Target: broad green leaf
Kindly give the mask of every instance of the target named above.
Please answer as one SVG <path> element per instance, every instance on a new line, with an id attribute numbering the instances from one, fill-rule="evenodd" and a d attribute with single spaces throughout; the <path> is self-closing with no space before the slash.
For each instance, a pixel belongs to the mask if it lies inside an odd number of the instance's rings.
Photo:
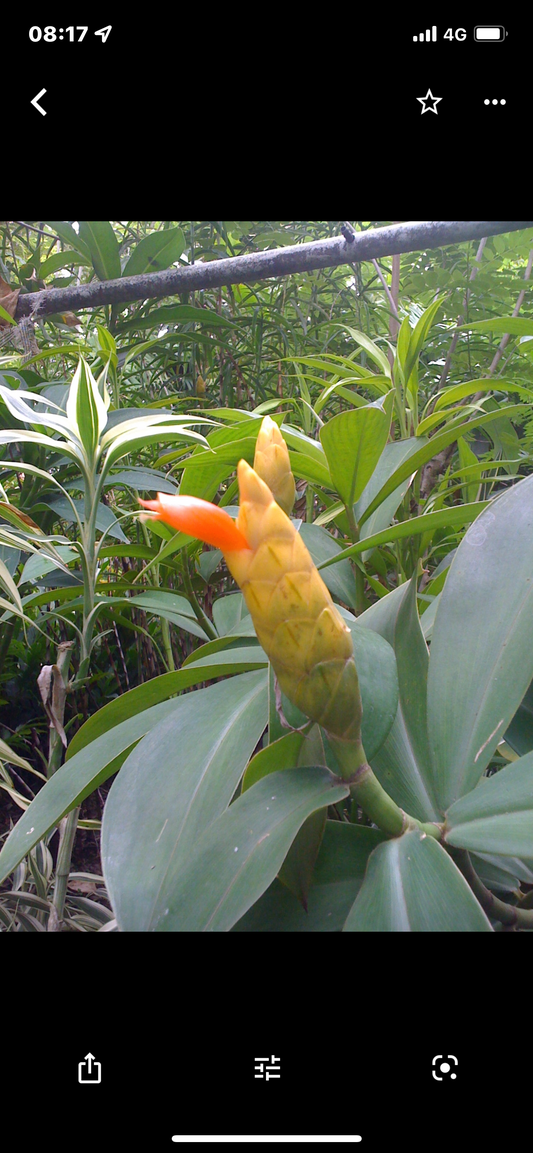
<path id="1" fill-rule="evenodd" d="M 243 792 L 269 773 L 301 766 L 323 766 L 337 773 L 337 762 L 319 726 L 314 725 L 304 733 L 300 731 L 294 731 L 277 738 L 271 720 L 269 726 L 270 743 L 252 759 L 243 777 L 242 788 Z M 279 878 L 306 907 L 309 887 L 326 820 L 326 809 L 310 814 L 300 828 L 279 871 Z M 270 709 L 272 717 L 272 699 Z"/>
<path id="2" fill-rule="evenodd" d="M 455 555 L 442 593 L 433 630 L 428 687 L 428 724 L 435 792 L 442 810 L 475 787 L 518 708 L 533 675 L 533 476 L 529 476 L 496 498 L 468 530 Z"/>
<path id="3" fill-rule="evenodd" d="M 235 631 L 244 619 L 253 626 L 243 595 L 239 592 L 220 597 L 213 604 L 212 611 L 213 619 L 218 635 L 222 637 Z"/>
<path id="4" fill-rule="evenodd" d="M 102 827 L 102 858 L 105 879 L 119 926 L 124 931 L 149 931 L 174 928 L 174 894 L 202 840 L 202 834 L 228 806 L 250 756 L 267 722 L 267 679 L 264 670 L 245 674 L 183 697 L 174 702 L 174 711 L 129 755 L 108 795 Z"/>
<path id="5" fill-rule="evenodd" d="M 530 857 L 533 849 L 533 753 L 529 753 L 483 781 L 467 795 L 462 797 L 449 808 L 446 814 L 446 840 L 449 844 L 468 850 L 522 857 Z"/>
<path id="6" fill-rule="evenodd" d="M 337 821 L 327 820 L 307 899 L 307 913 L 292 893 L 276 879 L 254 905 L 233 928 L 233 932 L 340 932 L 364 878 L 369 854 L 384 838 L 378 829 Z"/>
<path id="7" fill-rule="evenodd" d="M 10 834 L 0 854 L 0 882 L 11 872 L 26 854 L 61 818 L 119 769 L 129 749 L 176 706 L 176 701 L 167 701 L 168 697 L 194 685 L 216 677 L 241 672 L 242 665 L 235 667 L 229 652 L 227 663 L 183 669 L 154 678 L 111 701 L 91 717 L 75 735 L 67 750 L 65 763 L 43 787 Z M 258 667 L 251 662 L 251 668 Z"/>
<path id="8" fill-rule="evenodd" d="M 72 499 L 72 504 L 65 496 L 52 497 L 48 500 L 41 500 L 37 508 L 43 505 L 53 510 L 57 517 L 70 523 L 75 523 L 75 514 L 72 507 L 73 504 L 81 521 L 85 518 L 85 505 L 82 499 Z M 95 522 L 97 530 L 123 542 L 127 542 L 128 539 L 117 520 L 117 516 L 110 507 L 104 504 L 99 504 L 97 509 Z"/>
<path id="9" fill-rule="evenodd" d="M 109 487 L 118 485 L 132 488 L 139 491 L 161 492 L 173 495 L 177 493 L 179 487 L 164 473 L 155 469 L 132 466 L 106 476 L 105 487 Z"/>
<path id="10" fill-rule="evenodd" d="M 371 476 L 381 455 L 389 435 L 392 400 L 392 392 L 390 397 L 354 410 L 344 412 L 333 418 L 320 431 L 320 437 L 328 462 L 333 484 L 346 506 L 351 508 L 361 495 Z"/>
<path id="11" fill-rule="evenodd" d="M 278 771 L 297 767 L 299 754 L 305 739 L 303 732 L 291 731 L 267 745 L 252 757 L 247 767 L 242 780 L 242 794 L 264 777 Z"/>
<path id="12" fill-rule="evenodd" d="M 369 481 L 354 508 L 355 521 L 360 521 L 366 509 L 391 475 L 397 470 L 399 466 L 419 449 L 420 443 L 417 438 L 414 437 L 386 444 Z M 409 487 L 415 474 L 413 473 L 403 479 L 401 483 L 379 506 L 375 511 L 361 526 L 360 539 L 372 536 L 390 524 L 398 507 Z M 363 561 L 369 554 L 368 550 L 363 553 Z"/>
<path id="13" fill-rule="evenodd" d="M 410 582 L 401 586 L 375 604 L 358 618 L 359 625 L 376 631 L 393 647 L 396 658 L 399 693 L 398 709 L 391 729 L 385 741 L 374 755 L 367 754 L 380 782 L 396 803 L 411 815 L 422 821 L 440 820 L 439 810 L 434 796 L 429 761 L 426 708 L 429 655 L 420 625 L 416 603 L 416 576 Z"/>
<path id="14" fill-rule="evenodd" d="M 172 325 L 193 322 L 198 323 L 207 328 L 234 327 L 234 322 L 230 316 L 218 314 L 212 310 L 188 305 L 170 305 L 153 308 L 145 316 L 139 316 L 121 324 L 121 332 L 130 328 L 137 329 L 159 327 L 167 324 Z M 197 339 L 199 334 L 194 332 L 191 339 Z"/>
<path id="15" fill-rule="evenodd" d="M 348 612 L 339 606 L 339 610 L 349 626 L 351 633 L 363 707 L 362 730 L 362 739 L 368 760 L 373 758 L 386 739 L 394 720 L 398 705 L 398 680 L 394 652 L 390 644 L 377 633 L 365 628 Z"/>
<path id="16" fill-rule="evenodd" d="M 278 872 L 278 876 L 281 881 L 307 909 L 309 889 L 326 822 L 327 811 L 325 807 L 314 811 L 306 818 L 298 831 Z"/>
<path id="17" fill-rule="evenodd" d="M 212 451 L 198 452 L 187 458 L 187 466 L 189 470 L 193 468 L 201 468 L 207 463 L 209 467 L 215 467 L 223 461 L 228 467 L 227 472 L 231 472 L 242 458 L 253 464 L 257 436 L 233 440 L 229 443 L 218 445 L 213 451 L 212 446 L 214 442 L 210 441 Z"/>
<path id="18" fill-rule="evenodd" d="M 149 612 L 160 613 L 164 609 L 176 615 L 188 617 L 197 620 L 196 616 L 187 598 L 176 593 L 159 589 L 146 589 L 143 593 L 129 598 L 128 603 L 135 607 L 141 608 Z"/>
<path id="19" fill-rule="evenodd" d="M 325 469 L 327 470 L 327 460 L 325 452 L 321 444 L 307 435 L 300 429 L 285 423 L 282 427 L 282 434 L 289 448 L 295 450 L 291 459 L 296 460 L 296 452 L 310 457 Z"/>
<path id="20" fill-rule="evenodd" d="M 221 550 L 212 548 L 206 548 L 196 559 L 196 570 L 207 584 L 222 561 L 223 555 Z"/>
<path id="21" fill-rule="evenodd" d="M 302 452 L 293 452 L 289 451 L 289 457 L 292 471 L 295 477 L 305 479 L 310 483 L 330 489 L 334 487 L 332 481 L 331 475 L 324 458 L 324 463 L 321 462 Z"/>
<path id="22" fill-rule="evenodd" d="M 79 235 L 89 252 L 95 273 L 100 280 L 104 280 L 120 278 L 121 274 L 120 251 L 119 246 L 111 225 L 108 221 L 81 221 L 79 225 Z"/>
<path id="23" fill-rule="evenodd" d="M 78 233 L 69 222 L 59 221 L 46 221 L 45 223 L 49 225 L 54 233 L 66 244 L 86 258 L 86 262 L 90 263 L 90 256 L 89 249 Z"/>
<path id="24" fill-rule="evenodd" d="M 101 324 L 97 323 L 96 326 L 98 338 L 98 343 L 105 361 L 109 360 L 115 370 L 118 366 L 117 344 L 113 335 L 106 327 Z"/>
<path id="25" fill-rule="evenodd" d="M 344 930 L 358 932 L 457 932 L 492 931 L 490 923 L 463 876 L 442 846 L 433 838 L 417 831 L 413 831 L 383 843 L 374 850 L 369 859 L 365 878 L 355 902 L 347 918 Z"/>
<path id="26" fill-rule="evenodd" d="M 108 413 L 107 430 L 103 444 L 106 448 L 116 434 L 117 425 L 121 425 L 120 432 L 129 431 L 136 428 L 135 421 L 146 422 L 148 418 L 159 423 L 159 417 L 171 418 L 177 424 L 183 419 L 177 414 L 173 415 L 171 411 L 165 409 L 156 413 L 150 411 L 148 406 L 144 408 L 126 408 L 113 410 Z M 191 422 L 194 418 L 187 416 L 185 420 Z"/>
<path id="27" fill-rule="evenodd" d="M 178 628 L 202 639 L 207 641 L 207 634 L 198 621 L 187 600 L 179 595 L 161 590 L 148 590 L 144 593 L 124 600 L 124 605 L 142 610 L 149 614 L 153 614 L 167 620 Z"/>
<path id="28" fill-rule="evenodd" d="M 477 459 L 464 437 L 458 437 L 457 442 L 458 452 L 460 464 L 463 469 L 470 467 L 476 467 L 478 463 Z M 465 503 L 474 503 L 478 498 L 480 491 L 480 484 L 475 482 L 463 485 L 462 488 L 463 499 Z"/>
<path id="29" fill-rule="evenodd" d="M 405 385 L 408 378 L 405 371 L 409 354 L 409 350 L 412 332 L 408 316 L 405 316 L 398 332 L 396 348 L 396 362 L 402 383 Z"/>
<path id="30" fill-rule="evenodd" d="M 56 557 L 49 557 L 42 553 L 35 553 L 25 562 L 19 581 L 20 587 L 27 582 L 36 581 L 40 577 L 53 571 L 57 566 L 57 561 Z M 77 551 L 67 546 L 58 546 L 57 551 L 66 565 L 74 561 L 79 561 L 79 555 Z"/>
<path id="31" fill-rule="evenodd" d="M 401 465 L 392 475 L 367 508 L 361 518 L 361 522 L 365 521 L 394 489 L 407 477 L 413 472 L 417 471 L 424 464 L 438 454 L 441 450 L 457 440 L 457 435 L 463 435 L 472 429 L 481 425 L 485 426 L 496 419 L 501 418 L 500 411 L 493 413 L 480 414 L 474 418 L 434 436 L 428 441 L 424 440 L 424 444 L 421 449 Z M 506 410 L 506 417 L 521 415 L 529 409 L 528 405 L 519 404 L 508 406 Z"/>
<path id="32" fill-rule="evenodd" d="M 179 260 L 185 248 L 185 239 L 182 229 L 177 228 L 165 229 L 153 233 L 145 237 L 136 244 L 121 274 L 125 277 L 164 270 Z"/>
<path id="33" fill-rule="evenodd" d="M 39 271 L 39 277 L 43 280 L 50 276 L 55 274 L 58 270 L 79 265 L 86 265 L 90 263 L 86 257 L 75 251 L 64 251 L 53 254 L 40 264 Z"/>
<path id="34" fill-rule="evenodd" d="M 512 458 L 512 464 L 503 466 L 510 475 L 517 476 L 519 463 L 524 460 L 524 451 L 522 443 L 508 415 L 512 406 L 501 404 L 493 397 L 487 397 L 482 403 L 482 408 L 494 418 L 487 431 L 493 443 L 495 455 L 503 460 L 505 458 Z M 479 426 L 485 431 L 486 420 Z M 531 412 L 531 404 L 526 406 L 526 410 Z"/>
<path id="35" fill-rule="evenodd" d="M 471 853 L 471 862 L 477 874 L 487 888 L 496 893 L 518 893 L 520 884 L 520 876 L 515 865 L 519 865 L 518 858 L 514 857 L 506 858 L 500 855 L 483 854 Z M 527 883 L 531 883 L 531 876 L 530 876 Z M 507 862 L 507 869 L 503 866 Z"/>
<path id="36" fill-rule="evenodd" d="M 313 812 L 343 799 L 349 794 L 349 787 L 338 783 L 327 769 L 318 766 L 277 772 L 259 781 L 207 827 L 195 844 L 193 852 L 180 868 L 176 863 L 169 873 L 158 903 L 158 916 L 153 925 L 156 931 L 228 931 L 265 891 L 279 870 L 288 850 L 304 820 Z"/>
<path id="37" fill-rule="evenodd" d="M 505 740 L 515 752 L 521 756 L 533 750 L 533 681 L 528 687 L 517 711 L 504 735 Z"/>

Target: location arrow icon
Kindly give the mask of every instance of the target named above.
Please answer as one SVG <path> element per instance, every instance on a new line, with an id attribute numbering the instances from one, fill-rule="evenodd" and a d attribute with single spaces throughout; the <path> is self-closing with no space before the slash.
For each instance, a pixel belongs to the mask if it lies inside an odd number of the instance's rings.
<path id="1" fill-rule="evenodd" d="M 31 100 L 31 104 L 44 116 L 48 113 L 40 106 L 38 102 L 41 97 L 48 91 L 44 88 Z"/>

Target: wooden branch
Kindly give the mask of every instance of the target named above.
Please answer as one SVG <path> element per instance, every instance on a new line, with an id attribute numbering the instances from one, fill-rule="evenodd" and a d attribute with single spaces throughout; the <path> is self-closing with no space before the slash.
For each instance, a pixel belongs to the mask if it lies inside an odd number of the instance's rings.
<path id="1" fill-rule="evenodd" d="M 58 289 L 48 289 L 19 296 L 15 318 L 33 314 L 39 317 L 62 312 L 96 308 L 106 304 L 125 304 L 132 301 L 170 296 L 195 290 L 249 282 L 357 262 L 394 254 L 437 248 L 448 244 L 465 242 L 492 235 L 533 227 L 533 222 L 509 222 L 432 221 L 428 222 L 410 222 L 354 233 L 353 239 L 341 237 L 236 257 L 172 268 L 161 272 L 104 281 L 93 281 L 89 284 Z"/>

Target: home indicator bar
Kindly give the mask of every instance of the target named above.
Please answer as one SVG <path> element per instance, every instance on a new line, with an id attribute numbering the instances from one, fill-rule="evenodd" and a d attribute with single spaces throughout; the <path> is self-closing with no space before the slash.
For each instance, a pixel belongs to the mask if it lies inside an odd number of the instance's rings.
<path id="1" fill-rule="evenodd" d="M 339 1142 L 346 1143 L 363 1141 L 361 1135 L 346 1136 L 226 1136 L 185 1136 L 173 1135 L 172 1142 L 178 1143 L 229 1143 L 234 1142 L 243 1143 L 285 1143 L 300 1142 L 324 1143 Z"/>

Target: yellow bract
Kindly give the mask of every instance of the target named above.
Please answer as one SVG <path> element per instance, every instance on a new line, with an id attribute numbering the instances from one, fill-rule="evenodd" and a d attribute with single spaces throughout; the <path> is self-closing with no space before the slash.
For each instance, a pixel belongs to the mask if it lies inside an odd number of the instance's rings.
<path id="1" fill-rule="evenodd" d="M 281 687 L 289 699 L 308 716 L 342 739 L 357 739 L 360 731 L 361 705 L 350 631 L 336 607 L 303 541 L 290 520 L 276 502 L 268 486 L 245 461 L 241 460 L 238 467 L 240 509 L 236 524 L 248 541 L 249 548 L 225 554 L 228 567 L 241 588 L 259 640 L 270 660 Z"/>
<path id="2" fill-rule="evenodd" d="M 296 490 L 286 443 L 276 422 L 267 416 L 263 419 L 257 439 L 254 461 L 254 469 L 257 474 L 268 486 L 280 507 L 289 515 L 294 505 Z"/>

